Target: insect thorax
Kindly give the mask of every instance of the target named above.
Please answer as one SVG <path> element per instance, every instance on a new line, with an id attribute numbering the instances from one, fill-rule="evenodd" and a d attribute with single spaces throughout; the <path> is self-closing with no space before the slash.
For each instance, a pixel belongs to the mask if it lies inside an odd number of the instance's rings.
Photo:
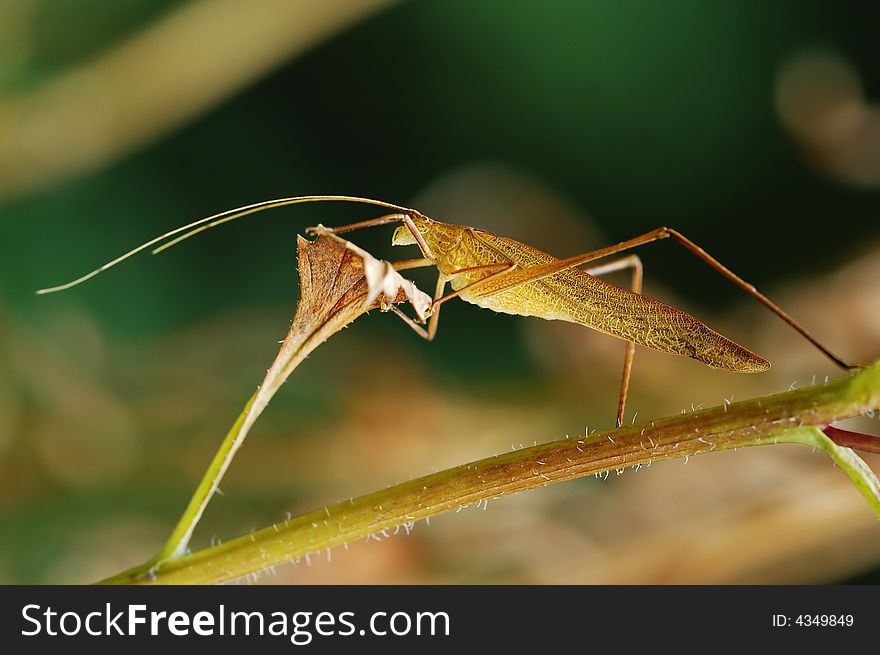
<path id="1" fill-rule="evenodd" d="M 478 238 L 472 228 L 436 221 L 420 215 L 411 215 L 412 222 L 423 238 L 435 259 L 438 270 L 447 276 L 457 271 L 488 263 L 493 263 L 496 253 L 485 253 L 485 244 Z M 415 245 L 417 241 L 408 226 L 402 225 L 395 230 L 392 241 L 392 245 Z M 452 282 L 454 288 L 475 281 L 488 274 L 482 271 L 457 276 Z M 487 256 L 493 261 L 484 261 Z"/>
<path id="2" fill-rule="evenodd" d="M 474 266 L 480 262 L 475 261 L 473 250 L 473 234 L 470 228 L 461 226 L 438 223 L 432 223 L 425 235 L 426 241 L 437 259 L 437 266 L 443 273 L 448 275 L 455 271 Z"/>

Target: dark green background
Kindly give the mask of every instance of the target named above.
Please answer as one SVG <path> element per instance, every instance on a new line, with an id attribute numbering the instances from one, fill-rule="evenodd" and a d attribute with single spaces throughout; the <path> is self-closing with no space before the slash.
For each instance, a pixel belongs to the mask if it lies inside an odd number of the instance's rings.
<path id="1" fill-rule="evenodd" d="M 835 268 L 862 243 L 878 239 L 878 191 L 850 188 L 814 170 L 783 130 L 773 104 L 774 79 L 782 62 L 798 48 L 828 46 L 847 56 L 862 76 L 867 97 L 878 97 L 877 10 L 851 4 L 800 1 L 555 2 L 454 0 L 403 2 L 322 43 L 181 128 L 109 166 L 0 204 L 0 293 L 6 318 L 21 326 L 38 325 L 61 307 L 84 307 L 111 338 L 134 343 L 171 332 L 238 307 L 278 307 L 295 299 L 294 235 L 308 225 L 368 218 L 362 208 L 325 205 L 284 209 L 208 233 L 156 258 L 140 257 L 63 296 L 36 297 L 33 290 L 72 278 L 159 232 L 213 212 L 267 198 L 322 193 L 361 195 L 407 204 L 435 177 L 472 162 L 501 161 L 532 173 L 588 211 L 610 239 L 623 239 L 665 224 L 680 229 L 735 270 L 765 285 Z M 0 78 L 0 92 L 25 89 L 112 46 L 180 2 L 55 0 L 41 4 L 30 63 Z M 451 304 L 446 319 L 450 334 L 429 349 L 413 344 L 411 352 L 457 384 L 475 384 L 486 375 L 526 376 L 532 368 L 511 321 Z M 43 515 L 51 526 L 32 527 L 46 555 L 27 551 L 35 541 L 24 536 L 3 546 L 29 581 L 52 554 L 51 536 L 63 531 L 63 518 L 113 501 L 106 496 L 61 501 L 49 493 L 44 510 L 6 506 L 4 524 L 21 527 Z M 669 245 L 645 250 L 649 274 L 697 304 L 720 308 L 737 293 Z M 391 254 L 385 233 L 359 235 L 358 241 L 382 257 Z M 406 330 L 390 321 L 371 321 L 358 329 L 380 332 Z M 171 490 L 162 511 L 173 513 L 181 490 Z M 574 255 L 577 244 L 560 244 L 555 255 Z M 152 505 L 130 490 L 126 503 Z M 467 331 L 455 327 L 455 316 L 467 316 Z"/>

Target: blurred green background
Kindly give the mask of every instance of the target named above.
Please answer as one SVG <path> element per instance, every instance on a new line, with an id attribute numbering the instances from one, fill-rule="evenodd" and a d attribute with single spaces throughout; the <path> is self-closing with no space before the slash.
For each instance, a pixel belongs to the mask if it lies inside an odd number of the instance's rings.
<path id="1" fill-rule="evenodd" d="M 323 204 L 282 209 L 216 229 L 155 258 L 143 255 L 65 294 L 37 297 L 33 290 L 71 279 L 158 233 L 217 211 L 273 197 L 326 193 L 367 196 L 412 206 L 437 219 L 492 229 L 565 257 L 665 225 L 677 228 L 774 298 L 846 359 L 871 360 L 880 352 L 880 222 L 880 128 L 877 8 L 826 2 L 575 1 L 381 2 L 3 0 L 0 4 L 0 582 L 90 582 L 147 558 L 162 542 L 223 435 L 269 364 L 296 305 L 295 234 L 318 222 L 330 225 L 373 217 L 366 207 Z M 194 545 L 225 539 L 293 513 L 511 447 L 611 424 L 623 344 L 576 328 L 493 314 L 462 303 L 447 304 L 437 341 L 426 344 L 389 316 L 374 313 L 319 349 L 288 383 L 255 429 L 201 526 Z M 782 447 L 668 464 L 610 482 L 580 481 L 497 502 L 477 517 L 449 516 L 410 536 L 361 546 L 330 564 L 278 573 L 285 582 L 821 582 L 877 579 L 880 537 L 867 507 L 827 461 Z M 718 373 L 689 361 L 638 352 L 630 407 L 644 418 L 784 389 L 836 371 L 727 283 L 670 243 L 644 248 L 648 293 L 679 304 L 773 361 L 773 372 L 757 377 Z M 390 228 L 352 237 L 380 258 L 407 257 L 389 246 Z M 405 391 L 413 408 L 386 415 L 381 402 Z M 414 276 L 425 290 L 433 290 L 431 276 Z"/>

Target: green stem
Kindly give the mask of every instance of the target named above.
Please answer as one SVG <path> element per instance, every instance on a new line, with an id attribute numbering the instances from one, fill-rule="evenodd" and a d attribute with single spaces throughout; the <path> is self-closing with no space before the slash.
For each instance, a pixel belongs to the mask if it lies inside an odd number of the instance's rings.
<path id="1" fill-rule="evenodd" d="M 591 474 L 596 474 L 724 449 L 780 443 L 797 443 L 819 448 L 830 455 L 852 479 L 880 517 L 880 484 L 852 451 L 835 444 L 818 429 L 838 420 L 880 408 L 880 361 L 856 375 L 807 388 L 581 437 L 567 438 L 473 462 L 317 510 L 219 545 L 154 566 L 152 562 L 107 579 L 105 583 L 216 583 L 229 581 L 357 539 L 367 538 L 402 525 L 408 527 L 417 520 L 474 503 Z"/>
<path id="2" fill-rule="evenodd" d="M 315 332 L 291 331 L 283 342 L 277 356 L 268 370 L 262 383 L 249 400 L 225 437 L 171 535 L 161 551 L 152 561 L 154 565 L 182 556 L 186 551 L 191 537 L 209 502 L 218 489 L 221 480 L 252 427 L 278 389 L 297 366 L 324 340 L 329 337 L 326 330 L 319 329 Z"/>
<path id="3" fill-rule="evenodd" d="M 853 450 L 834 441 L 819 428 L 813 427 L 798 430 L 780 437 L 779 443 L 786 441 L 811 446 L 825 452 L 850 479 L 865 499 L 878 518 L 880 518 L 880 483 L 866 464 Z M 872 452 L 880 439 L 873 437 Z"/>
<path id="4" fill-rule="evenodd" d="M 260 394 L 259 388 L 251 397 L 225 437 L 168 540 L 154 561 L 159 562 L 180 556 L 185 552 L 193 532 L 207 505 L 218 488 L 219 484 L 235 453 L 247 433 L 246 427 L 253 423 L 256 417 L 253 411 L 254 404 Z"/>

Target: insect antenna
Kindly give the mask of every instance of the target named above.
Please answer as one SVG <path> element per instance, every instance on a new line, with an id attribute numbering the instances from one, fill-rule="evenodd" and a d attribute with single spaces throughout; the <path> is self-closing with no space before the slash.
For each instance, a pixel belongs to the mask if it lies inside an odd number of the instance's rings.
<path id="1" fill-rule="evenodd" d="M 403 212 L 412 212 L 408 208 L 377 200 L 353 196 L 327 195 L 314 195 L 312 196 L 299 196 L 263 201 L 224 211 L 195 221 L 164 233 L 134 248 L 88 273 L 67 283 L 38 290 L 37 295 L 52 293 L 69 289 L 86 281 L 146 249 L 162 244 L 152 250 L 154 255 L 179 243 L 203 231 L 236 219 L 265 210 L 289 205 L 327 201 L 339 201 L 372 205 Z M 161 243 L 172 237 L 177 237 L 165 243 Z"/>

